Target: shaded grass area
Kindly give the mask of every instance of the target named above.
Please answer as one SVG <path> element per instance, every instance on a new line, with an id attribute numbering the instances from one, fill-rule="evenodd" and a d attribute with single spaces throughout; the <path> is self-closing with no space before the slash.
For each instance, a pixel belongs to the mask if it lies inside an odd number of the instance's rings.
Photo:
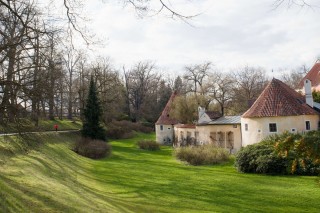
<path id="1" fill-rule="evenodd" d="M 3 133 L 9 133 L 24 132 L 28 132 L 49 131 L 54 131 L 54 125 L 57 124 L 58 126 L 58 130 L 62 131 L 67 130 L 77 130 L 82 128 L 82 124 L 81 121 L 75 120 L 67 120 L 69 119 L 62 120 L 56 119 L 58 120 L 39 120 L 39 122 L 38 126 L 35 126 L 34 122 L 28 119 L 20 119 L 19 122 L 13 123 L 9 123 L 4 126 L 5 125 L 0 125 L 0 134 Z"/>
<path id="2" fill-rule="evenodd" d="M 0 212 L 258 212 L 318 212 L 320 192 L 319 178 L 315 177 L 295 176 L 270 176 L 238 173 L 231 162 L 220 165 L 195 167 L 187 165 L 174 159 L 172 155 L 173 150 L 169 147 L 162 147 L 160 151 L 153 152 L 137 149 L 136 142 L 143 139 L 150 140 L 154 139 L 154 135 L 139 134 L 136 138 L 123 140 L 112 141 L 113 153 L 111 157 L 100 160 L 93 160 L 82 157 L 70 150 L 73 141 L 80 137 L 74 133 L 47 133 L 40 136 L 33 143 L 29 142 L 18 153 L 19 147 L 14 148 L 14 154 L 5 155 L 3 162 L 0 166 Z M 16 138 L 11 136 L 12 143 L 19 143 Z M 0 139 L 2 147 L 5 142 Z"/>

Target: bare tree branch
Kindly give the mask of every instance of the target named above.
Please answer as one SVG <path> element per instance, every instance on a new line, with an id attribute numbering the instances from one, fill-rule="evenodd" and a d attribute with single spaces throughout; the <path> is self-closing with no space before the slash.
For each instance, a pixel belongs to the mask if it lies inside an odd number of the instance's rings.
<path id="1" fill-rule="evenodd" d="M 302 8 L 305 7 L 312 8 L 316 6 L 311 4 L 310 5 L 309 1 L 303 0 L 275 0 L 273 3 L 273 8 L 276 9 L 280 7 L 282 5 L 283 5 L 288 8 L 292 7 L 293 6 L 297 6 Z"/>

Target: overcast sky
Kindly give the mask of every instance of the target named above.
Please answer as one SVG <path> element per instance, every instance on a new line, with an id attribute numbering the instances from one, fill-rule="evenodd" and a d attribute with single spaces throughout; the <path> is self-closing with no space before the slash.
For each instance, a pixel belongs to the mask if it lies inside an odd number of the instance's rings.
<path id="1" fill-rule="evenodd" d="M 90 1 L 86 7 L 86 11 L 91 20 L 90 27 L 97 35 L 106 39 L 106 45 L 93 53 L 97 55 L 109 56 L 117 68 L 123 65 L 129 67 L 139 61 L 151 60 L 155 62 L 159 69 L 172 73 L 179 74 L 183 73 L 184 66 L 208 61 L 212 61 L 216 68 L 225 71 L 246 65 L 264 67 L 267 71 L 283 69 L 290 69 L 305 64 L 310 67 L 320 55 L 320 11 L 317 7 L 301 9 L 297 7 L 289 8 L 283 7 L 273 10 L 273 0 L 261 0 L 257 1 L 247 0 L 193 0 L 172 0 L 173 7 L 184 14 L 190 15 L 198 13 L 202 13 L 189 21 L 192 26 L 181 21 L 168 18 L 163 14 L 157 16 L 140 19 L 129 5 L 125 8 L 114 1 L 100 2 L 102 1 Z M 320 5 L 320 1 L 314 1 Z"/>

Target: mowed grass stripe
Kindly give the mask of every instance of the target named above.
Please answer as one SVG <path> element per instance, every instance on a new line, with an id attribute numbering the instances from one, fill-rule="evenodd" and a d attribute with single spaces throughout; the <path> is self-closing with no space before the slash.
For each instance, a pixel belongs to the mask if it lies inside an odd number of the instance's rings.
<path id="1" fill-rule="evenodd" d="M 153 152 L 140 150 L 135 145 L 136 141 L 143 139 L 154 139 L 154 135 L 139 134 L 136 138 L 123 140 L 111 141 L 113 153 L 110 158 L 99 160 L 93 160 L 82 157 L 70 150 L 71 143 L 79 137 L 76 133 L 47 133 L 40 136 L 43 144 L 38 146 L 27 154 L 23 152 L 17 155 L 5 157 L 0 166 L 0 212 L 318 212 L 320 195 L 319 178 L 315 177 L 283 176 L 272 176 L 238 173 L 231 162 L 223 165 L 191 167 L 173 158 L 173 150 L 169 147 L 162 147 L 160 151 Z M 1 146 L 7 144 L 2 141 Z"/>

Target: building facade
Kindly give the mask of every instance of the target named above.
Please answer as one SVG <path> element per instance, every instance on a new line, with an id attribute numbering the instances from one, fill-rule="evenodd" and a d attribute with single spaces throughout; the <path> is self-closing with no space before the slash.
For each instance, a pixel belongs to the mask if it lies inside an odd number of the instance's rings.
<path id="1" fill-rule="evenodd" d="M 306 95 L 304 96 L 292 89 L 281 81 L 274 78 L 267 86 L 248 111 L 243 114 L 241 119 L 242 137 L 242 146 L 245 146 L 259 142 L 268 136 L 274 134 L 279 134 L 286 131 L 294 133 L 302 133 L 307 131 L 316 130 L 319 128 L 319 114 L 314 107 L 313 98 L 312 100 L 310 81 L 305 80 Z"/>
<path id="2" fill-rule="evenodd" d="M 273 78 L 250 108 L 241 116 L 222 116 L 216 112 L 207 112 L 199 106 L 198 111 L 199 116 L 197 124 L 180 124 L 176 121 L 171 119 L 168 113 L 173 98 L 171 98 L 156 124 L 156 129 L 157 141 L 162 144 L 169 144 L 173 143 L 174 147 L 209 144 L 228 149 L 231 153 L 235 153 L 242 147 L 259 142 L 270 135 L 275 134 L 280 134 L 286 131 L 294 133 L 302 133 L 313 130 L 319 130 L 320 110 L 320 104 L 313 101 L 312 94 L 312 82 L 308 79 L 304 80 L 305 95 L 300 94 L 278 79 Z"/>
<path id="3" fill-rule="evenodd" d="M 178 121 L 177 120 L 170 117 L 170 112 L 171 106 L 174 100 L 177 95 L 177 92 L 173 92 L 171 96 L 160 116 L 155 125 L 156 135 L 156 139 L 157 143 L 165 145 L 172 145 L 174 140 L 174 125 L 178 123 Z"/>

